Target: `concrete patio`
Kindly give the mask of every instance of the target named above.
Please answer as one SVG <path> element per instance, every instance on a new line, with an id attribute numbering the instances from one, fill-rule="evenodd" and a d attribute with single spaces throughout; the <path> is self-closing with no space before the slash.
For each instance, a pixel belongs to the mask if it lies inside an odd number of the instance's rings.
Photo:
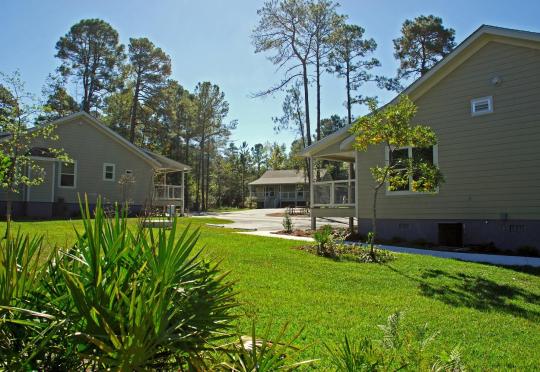
<path id="1" fill-rule="evenodd" d="M 229 212 L 209 212 L 192 217 L 213 217 L 225 219 L 233 221 L 232 225 L 227 223 L 227 227 L 231 228 L 251 230 L 262 231 L 278 231 L 283 229 L 282 223 L 283 217 L 274 215 L 279 214 L 284 214 L 285 208 L 275 208 L 273 209 L 258 209 L 244 210 Z M 317 226 L 329 225 L 341 227 L 348 227 L 348 218 L 333 218 L 329 219 L 323 218 L 317 218 Z M 291 215 L 293 223 L 295 229 L 300 229 L 305 230 L 310 228 L 310 217 L 306 215 Z"/>

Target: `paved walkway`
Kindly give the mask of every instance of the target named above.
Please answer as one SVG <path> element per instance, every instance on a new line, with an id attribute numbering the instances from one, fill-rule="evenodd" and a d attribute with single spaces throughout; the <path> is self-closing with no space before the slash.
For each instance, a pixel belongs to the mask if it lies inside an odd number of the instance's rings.
<path id="1" fill-rule="evenodd" d="M 231 212 L 208 213 L 204 215 L 195 217 L 205 217 L 209 216 L 231 220 L 234 222 L 223 226 L 229 228 L 251 230 L 239 233 L 251 235 L 275 238 L 304 241 L 313 241 L 313 239 L 308 237 L 298 237 L 274 234 L 270 233 L 283 229 L 282 224 L 283 217 L 267 216 L 270 214 L 283 213 L 285 209 L 255 209 Z M 497 265 L 510 266 L 527 266 L 540 267 L 540 258 L 530 257 L 483 254 L 440 251 L 386 245 L 382 245 L 381 247 L 397 253 L 403 253 L 425 255 L 443 258 L 447 258 L 473 262 L 486 263 Z M 310 228 L 310 218 L 307 216 L 291 216 L 293 221 L 294 227 L 303 230 Z M 320 226 L 327 224 L 344 227 L 348 225 L 348 218 L 332 218 L 331 220 L 323 219 L 317 219 L 317 225 Z"/>
<path id="2" fill-rule="evenodd" d="M 281 208 L 279 209 L 256 209 L 227 212 L 209 212 L 199 216 L 193 216 L 194 218 L 201 217 L 213 217 L 225 219 L 233 221 L 233 224 L 227 224 L 227 227 L 250 230 L 265 231 L 278 231 L 283 229 L 282 222 L 284 217 L 278 216 L 272 216 L 272 214 L 284 213 L 285 209 Z M 309 216 L 291 216 L 293 224 L 295 229 L 300 229 L 304 230 L 309 229 L 311 225 Z M 329 224 L 335 226 L 348 227 L 348 218 L 332 218 L 332 220 L 317 218 L 317 226 L 320 226 Z"/>
<path id="3" fill-rule="evenodd" d="M 436 257 L 456 259 L 464 261 L 484 263 L 507 266 L 527 266 L 540 267 L 540 258 L 536 257 L 511 256 L 503 255 L 484 254 L 443 251 L 438 251 L 423 249 L 412 248 L 393 246 L 381 245 L 382 248 L 395 252 L 412 254 L 427 255 Z"/>

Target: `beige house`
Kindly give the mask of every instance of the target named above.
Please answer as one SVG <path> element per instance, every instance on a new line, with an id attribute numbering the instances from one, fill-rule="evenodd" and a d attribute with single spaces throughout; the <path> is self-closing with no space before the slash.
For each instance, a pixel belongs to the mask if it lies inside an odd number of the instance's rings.
<path id="1" fill-rule="evenodd" d="M 174 205 L 179 213 L 184 212 L 184 176 L 190 167 L 165 157 L 137 147 L 86 113 L 78 112 L 49 124 L 56 126 L 55 131 L 59 138 L 58 141 L 39 140 L 33 145 L 32 154 L 35 160 L 45 171 L 44 182 L 38 186 L 26 187 L 14 196 L 14 215 L 43 218 L 73 216 L 79 212 L 79 196 L 87 195 L 90 204 L 94 204 L 99 195 L 105 204 L 129 202 L 131 212 L 136 213 L 145 207 L 158 207 Z M 67 164 L 47 155 L 46 147 L 63 148 L 73 162 Z M 5 193 L 0 193 L 0 205 L 4 205 L 1 212 L 5 212 Z"/>
<path id="2" fill-rule="evenodd" d="M 436 193 L 416 193 L 407 187 L 399 191 L 386 191 L 378 196 L 378 235 L 384 239 L 422 240 L 443 245 L 454 246 L 494 243 L 498 248 L 513 249 L 523 246 L 540 246 L 540 34 L 482 25 L 450 54 L 404 91 L 419 107 L 415 121 L 432 127 L 438 136 L 438 145 L 423 153 L 439 166 L 446 180 Z M 345 128 L 307 148 L 302 155 L 312 159 L 326 159 L 353 163 L 355 170 L 354 179 L 347 181 L 348 189 L 341 183 L 322 183 L 314 180 L 311 187 L 311 212 L 313 226 L 317 216 L 334 216 L 355 217 L 360 234 L 365 234 L 371 230 L 372 182 L 370 167 L 387 162 L 390 155 L 382 148 L 372 148 L 366 152 L 357 152 L 352 148 L 353 138 Z M 402 156 L 412 157 L 418 149 L 395 149 Z"/>
<path id="3" fill-rule="evenodd" d="M 248 184 L 250 197 L 256 200 L 258 208 L 277 208 L 291 206 L 306 206 L 309 199 L 308 185 L 307 181 L 308 179 L 304 172 L 299 170 L 268 170 L 258 179 Z"/>

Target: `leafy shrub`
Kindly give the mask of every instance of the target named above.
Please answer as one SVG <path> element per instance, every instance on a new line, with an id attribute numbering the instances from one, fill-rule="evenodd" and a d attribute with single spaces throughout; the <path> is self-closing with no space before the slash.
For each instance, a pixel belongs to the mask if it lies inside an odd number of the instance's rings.
<path id="1" fill-rule="evenodd" d="M 395 255 L 391 252 L 374 245 L 372 250 L 368 243 L 364 244 L 346 244 L 344 243 L 348 233 L 348 229 L 337 229 L 334 231 L 330 225 L 326 225 L 314 233 L 313 237 L 316 243 L 314 253 L 320 256 L 327 257 L 335 259 L 352 261 L 366 263 L 383 263 L 395 259 Z M 311 252 L 314 250 L 310 247 L 303 247 L 303 249 Z"/>
<path id="2" fill-rule="evenodd" d="M 244 204 L 245 208 L 254 209 L 258 208 L 257 207 L 257 198 L 255 197 L 249 197 L 249 196 L 245 198 Z"/>
<path id="3" fill-rule="evenodd" d="M 332 227 L 329 225 L 325 225 L 320 229 L 316 231 L 313 235 L 313 239 L 314 239 L 316 243 L 317 255 L 327 257 L 335 257 L 335 244 L 334 240 Z"/>
<path id="4" fill-rule="evenodd" d="M 293 224 L 290 214 L 287 212 L 285 212 L 282 223 L 283 228 L 286 233 L 290 233 L 292 232 L 294 227 Z"/>
<path id="5" fill-rule="evenodd" d="M 32 275 L 25 274 L 25 284 L 10 277 L 0 278 L 0 284 L 7 283 L 13 288 L 25 289 L 11 292 L 10 325 L 16 334 L 3 327 L 0 331 L 7 335 L 0 347 L 0 360 L 6 361 L 5 356 L 20 354 L 17 361 L 5 366 L 11 369 L 98 370 L 109 368 L 119 370 L 205 368 L 205 353 L 209 345 L 228 336 L 233 317 L 230 312 L 236 305 L 230 283 L 226 282 L 226 275 L 219 273 L 217 266 L 200 258 L 200 251 L 194 251 L 200 233 L 185 230 L 178 236 L 175 223 L 170 231 L 139 229 L 133 232 L 128 226 L 126 217 L 117 211 L 115 217 L 107 219 L 99 202 L 92 220 L 87 203 L 83 211 L 83 232 L 77 232 L 77 242 L 68 252 L 56 252 L 55 258 L 48 263 L 46 269 L 32 269 Z M 13 243 L 7 243 L 27 247 L 30 241 L 35 246 L 40 246 L 41 240 L 15 239 Z M 1 261 L 0 273 L 13 266 L 13 258 Z M 34 262 L 23 253 L 17 253 L 20 262 Z M 32 248 L 29 252 L 35 252 L 39 248 Z"/>
<path id="6" fill-rule="evenodd" d="M 343 244 L 338 246 L 337 253 L 338 258 L 346 260 L 359 262 L 364 263 L 385 263 L 394 260 L 396 257 L 391 251 L 381 248 L 375 245 L 372 250 L 368 245 L 359 245 Z"/>
<path id="7" fill-rule="evenodd" d="M 378 326 L 383 331 L 382 339 L 374 339 L 364 338 L 360 340 L 351 340 L 348 336 L 344 336 L 344 341 L 336 346 L 325 345 L 328 352 L 329 360 L 337 371 L 395 371 L 399 370 L 416 371 L 465 371 L 464 365 L 457 347 L 449 353 L 443 352 L 437 353 L 430 347 L 438 332 L 430 332 L 427 324 L 419 327 L 403 327 L 402 322 L 403 314 L 398 312 L 388 316 L 386 324 Z"/>

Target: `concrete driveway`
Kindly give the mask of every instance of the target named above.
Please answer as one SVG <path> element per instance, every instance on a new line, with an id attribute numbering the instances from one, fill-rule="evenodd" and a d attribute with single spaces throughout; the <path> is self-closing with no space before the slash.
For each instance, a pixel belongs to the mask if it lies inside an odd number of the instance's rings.
<path id="1" fill-rule="evenodd" d="M 209 212 L 195 217 L 212 217 L 221 218 L 234 221 L 233 225 L 228 223 L 227 227 L 242 229 L 248 229 L 260 231 L 278 231 L 283 229 L 282 223 L 283 217 L 274 215 L 279 214 L 284 214 L 285 208 L 277 208 L 275 209 L 257 209 L 228 212 Z M 327 224 L 342 227 L 348 227 L 348 218 L 335 218 L 329 219 L 317 218 L 317 226 L 321 226 Z M 306 230 L 310 228 L 310 216 L 291 216 L 293 222 L 294 228 Z"/>

